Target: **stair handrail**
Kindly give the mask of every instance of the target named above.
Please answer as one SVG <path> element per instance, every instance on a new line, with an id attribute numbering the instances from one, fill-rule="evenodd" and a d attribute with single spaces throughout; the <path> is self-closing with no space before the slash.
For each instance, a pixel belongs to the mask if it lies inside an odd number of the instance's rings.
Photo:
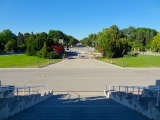
<path id="1" fill-rule="evenodd" d="M 127 97 L 128 97 L 129 89 L 130 87 L 132 89 L 131 93 L 134 94 L 135 92 L 139 92 L 137 94 L 137 100 L 139 100 L 140 95 L 140 91 L 142 96 L 142 92 L 145 87 L 146 86 L 131 86 L 117 85 L 107 85 L 106 88 L 108 89 L 105 89 L 109 92 L 118 92 L 119 95 L 122 90 L 123 87 L 124 91 L 122 92 L 125 92 L 126 96 Z M 137 89 L 137 91 L 134 90 Z M 112 88 L 114 89 L 111 89 Z"/>
<path id="2" fill-rule="evenodd" d="M 20 97 L 19 93 L 21 89 L 23 91 L 23 95 L 26 95 L 26 89 L 28 89 L 28 91 L 27 91 L 29 95 L 34 94 L 33 91 L 33 89 L 37 89 L 35 91 L 37 92 L 35 94 L 41 93 L 43 91 L 47 90 L 51 90 L 51 86 L 49 85 L 45 85 L 31 86 L 17 86 L 19 87 L 11 86 L 1 85 L 0 87 L 0 91 L 3 93 L 7 91 L 8 91 L 8 94 L 11 89 L 13 92 L 16 92 L 17 98 L 18 101 L 19 99 L 19 95 Z"/>
<path id="3" fill-rule="evenodd" d="M 115 88 L 120 88 L 118 87 L 123 88 L 127 87 L 130 88 L 135 88 L 133 89 L 137 88 L 138 90 L 138 88 L 143 89 L 144 87 L 147 88 L 144 86 L 130 86 L 118 85 L 106 85 L 106 90 L 112 91 L 111 90 L 110 88 L 112 87 Z M 113 90 L 116 91 L 116 90 L 117 89 Z"/>
<path id="4" fill-rule="evenodd" d="M 137 97 L 138 102 L 140 97 L 140 91 L 141 93 L 142 98 L 143 96 L 143 90 L 145 89 L 149 89 L 157 92 L 157 95 L 156 106 L 159 106 L 160 92 L 160 86 L 151 86 L 147 87 L 143 86 L 130 86 L 116 85 L 107 85 L 106 87 L 106 91 L 108 91 L 108 93 L 113 92 L 120 92 L 117 94 L 120 94 L 121 90 L 121 88 L 124 88 L 125 89 L 124 93 L 125 92 L 127 98 L 128 96 L 128 91 L 129 93 L 128 89 L 131 88 L 132 88 L 132 92 L 130 93 L 134 94 L 136 88 L 138 90 Z M 113 89 L 111 89 L 112 86 Z M 118 90 L 115 89 L 118 88 Z"/>

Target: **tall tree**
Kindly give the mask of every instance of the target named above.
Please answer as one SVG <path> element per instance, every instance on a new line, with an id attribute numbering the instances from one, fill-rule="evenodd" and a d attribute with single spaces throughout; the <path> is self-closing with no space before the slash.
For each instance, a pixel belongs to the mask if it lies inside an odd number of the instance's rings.
<path id="1" fill-rule="evenodd" d="M 15 40 L 11 40 L 7 42 L 5 46 L 6 51 L 14 51 L 14 48 L 16 48 L 16 44 Z"/>
<path id="2" fill-rule="evenodd" d="M 64 39 L 65 35 L 63 34 L 64 33 L 58 30 L 49 30 L 48 37 L 49 35 L 49 38 L 53 40 L 55 44 L 58 44 L 59 43 L 59 39 Z"/>
<path id="3" fill-rule="evenodd" d="M 0 51 L 3 51 L 5 47 L 5 45 L 9 42 L 7 41 L 13 40 L 15 43 L 16 39 L 16 35 L 12 33 L 12 31 L 8 29 L 5 29 L 7 30 L 2 30 L 4 31 L 0 32 L 0 48 L 1 50 Z"/>
<path id="4" fill-rule="evenodd" d="M 33 35 L 29 35 L 31 36 L 27 37 L 26 42 L 26 55 L 31 56 L 35 56 L 36 54 L 36 50 L 35 45 L 36 47 L 35 42 L 35 36 Z"/>
<path id="5" fill-rule="evenodd" d="M 17 38 L 17 47 L 19 47 L 23 45 L 24 45 L 24 38 L 23 34 L 19 32 Z"/>
<path id="6" fill-rule="evenodd" d="M 0 53 L 4 50 L 5 46 L 4 48 L 5 42 L 3 40 L 3 34 L 4 33 L 0 32 Z"/>
<path id="7" fill-rule="evenodd" d="M 141 47 L 143 50 L 146 46 L 146 44 L 148 48 L 149 47 L 151 46 L 149 45 L 154 36 L 157 34 L 157 31 L 153 29 L 147 28 L 141 27 L 143 28 L 137 28 L 135 33 L 136 37 L 135 40 L 135 44 L 140 44 L 136 46 L 141 46 Z"/>
<path id="8" fill-rule="evenodd" d="M 42 49 L 42 58 L 46 58 L 47 56 L 47 45 L 45 41 Z"/>
<path id="9" fill-rule="evenodd" d="M 90 34 L 88 37 L 89 41 L 90 41 L 92 46 L 96 46 L 97 44 L 97 35 L 95 34 Z"/>
<path id="10" fill-rule="evenodd" d="M 69 45 L 75 46 L 78 42 L 79 41 L 72 36 L 69 36 Z"/>
<path id="11" fill-rule="evenodd" d="M 160 53 L 160 33 L 159 33 L 155 36 L 154 36 L 153 40 L 151 42 L 151 46 L 154 51 L 159 51 Z"/>
<path id="12" fill-rule="evenodd" d="M 125 35 L 122 37 L 126 37 L 129 42 L 134 42 L 135 40 L 135 33 L 136 29 L 132 26 L 127 27 L 129 28 L 122 29 L 122 33 Z"/>
<path id="13" fill-rule="evenodd" d="M 43 36 L 38 33 L 36 35 L 35 33 L 34 46 L 36 51 L 40 51 L 42 48 L 44 44 L 45 40 L 44 36 Z"/>
<path id="14" fill-rule="evenodd" d="M 31 34 L 27 32 L 25 33 L 24 33 L 23 37 L 24 35 L 24 43 L 30 35 Z"/>
<path id="15" fill-rule="evenodd" d="M 101 52 L 104 57 L 111 57 L 109 58 L 116 57 L 120 57 L 124 55 L 124 54 L 128 52 L 129 48 L 128 50 L 129 46 L 128 48 L 128 41 L 125 39 L 123 39 L 121 38 L 122 34 L 118 27 L 119 26 L 114 25 L 109 28 L 103 29 L 101 33 L 100 31 L 98 34 L 98 48 Z"/>

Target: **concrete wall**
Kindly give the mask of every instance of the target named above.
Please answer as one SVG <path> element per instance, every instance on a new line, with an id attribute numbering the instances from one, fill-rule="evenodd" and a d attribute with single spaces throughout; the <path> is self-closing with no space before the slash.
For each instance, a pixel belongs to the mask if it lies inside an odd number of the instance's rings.
<path id="1" fill-rule="evenodd" d="M 156 103 L 156 99 L 152 98 L 143 98 L 139 99 L 139 101 L 137 100 L 137 96 L 131 95 L 133 94 L 128 94 L 128 96 L 127 98 L 125 93 L 113 92 L 112 92 L 109 97 L 117 102 L 130 108 L 133 110 L 134 110 L 142 114 L 143 115 L 147 116 L 149 119 L 160 120 L 160 109 L 159 105 L 157 108 Z"/>
<path id="2" fill-rule="evenodd" d="M 160 86 L 160 80 L 156 80 L 156 81 L 155 85 L 158 86 Z"/>
<path id="3" fill-rule="evenodd" d="M 157 95 L 157 91 L 153 90 L 143 89 L 143 91 L 142 95 L 146 97 L 153 97 L 157 98 L 158 94 Z"/>
<path id="4" fill-rule="evenodd" d="M 1 102 L 0 104 L 0 120 L 6 119 L 10 116 L 12 116 L 19 112 L 24 110 L 32 106 L 33 105 L 34 105 L 52 96 L 53 95 L 53 91 L 44 91 L 40 94 L 36 94 L 25 96 L 19 96 L 19 100 L 17 100 L 17 97 L 11 98 L 2 98 L 0 99 L 4 102 Z M 2 100 L 2 99 L 6 99 L 4 100 Z"/>
<path id="5" fill-rule="evenodd" d="M 0 98 L 9 98 L 14 97 L 14 91 L 8 91 L 10 92 L 6 91 L 5 92 L 9 92 L 5 94 L 7 95 L 4 96 L 4 92 L 1 93 L 0 94 Z"/>

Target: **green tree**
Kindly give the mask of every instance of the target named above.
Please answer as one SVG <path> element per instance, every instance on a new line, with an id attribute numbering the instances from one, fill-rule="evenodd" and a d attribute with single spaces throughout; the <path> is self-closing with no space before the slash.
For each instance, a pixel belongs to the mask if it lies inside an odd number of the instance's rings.
<path id="1" fill-rule="evenodd" d="M 96 46 L 97 44 L 97 35 L 95 34 L 90 34 L 88 37 L 88 39 L 90 42 L 89 46 Z"/>
<path id="2" fill-rule="evenodd" d="M 117 57 L 121 57 L 129 51 L 129 45 L 127 39 L 123 38 L 122 40 L 121 36 L 123 36 L 121 32 L 118 27 L 119 26 L 114 25 L 109 28 L 106 28 L 101 31 L 103 32 L 99 32 L 97 38 L 98 36 L 98 48 L 100 52 L 101 50 L 102 55 L 105 57 L 110 57 L 108 58 Z"/>
<path id="3" fill-rule="evenodd" d="M 26 32 L 26 34 L 25 32 L 23 36 L 24 38 L 24 43 L 27 39 L 27 38 L 31 36 L 30 33 Z"/>
<path id="4" fill-rule="evenodd" d="M 48 54 L 47 49 L 47 45 L 45 41 L 42 49 L 42 58 L 46 58 L 47 56 L 47 52 Z"/>
<path id="5" fill-rule="evenodd" d="M 79 41 L 72 36 L 69 36 L 69 45 L 71 45 L 75 46 L 78 42 Z"/>
<path id="6" fill-rule="evenodd" d="M 142 46 L 141 49 L 145 50 L 143 49 L 148 48 L 150 47 L 150 43 L 153 38 L 157 33 L 157 31 L 153 29 L 147 28 L 141 27 L 143 28 L 136 28 L 136 32 L 135 33 L 136 37 L 135 40 L 135 44 L 138 44 L 135 46 Z"/>
<path id="7" fill-rule="evenodd" d="M 23 45 L 24 45 L 24 38 L 23 34 L 19 32 L 17 38 L 17 47 L 19 47 Z"/>
<path id="8" fill-rule="evenodd" d="M 63 39 L 65 37 L 64 33 L 58 30 L 49 30 L 49 31 L 48 35 L 50 40 L 51 38 L 54 42 L 54 44 L 59 44 L 59 39 Z"/>
<path id="9" fill-rule="evenodd" d="M 36 34 L 35 35 L 34 46 L 36 51 L 40 51 L 42 48 L 44 44 L 45 40 L 45 38 L 43 38 L 43 36 L 38 33 Z"/>
<path id="10" fill-rule="evenodd" d="M 9 40 L 16 40 L 16 35 L 12 33 L 13 32 L 8 29 L 7 29 L 2 31 L 3 36 L 3 40 L 6 44 Z"/>
<path id="11" fill-rule="evenodd" d="M 36 46 L 35 43 L 35 36 L 33 35 L 29 35 L 31 36 L 27 37 L 26 42 L 26 55 L 31 56 L 36 56 L 36 51 L 37 53 L 35 46 Z"/>
<path id="12" fill-rule="evenodd" d="M 92 46 L 92 42 L 91 39 L 88 38 L 88 37 L 86 37 L 84 38 L 80 41 L 83 45 L 89 46 Z"/>
<path id="13" fill-rule="evenodd" d="M 51 47 L 54 43 L 54 41 L 53 40 L 49 38 L 48 34 L 44 32 L 42 32 L 38 35 L 41 35 L 39 36 L 40 38 L 43 42 L 44 43 L 45 40 L 46 42 L 48 47 Z M 43 44 L 42 45 L 43 48 Z"/>
<path id="14" fill-rule="evenodd" d="M 0 34 L 0 53 L 4 50 L 5 46 L 4 47 L 5 42 L 3 40 L 3 35 L 1 31 Z"/>
<path id="15" fill-rule="evenodd" d="M 0 51 L 4 51 L 5 46 L 8 42 L 8 41 L 12 40 L 16 41 L 16 35 L 12 33 L 12 31 L 8 29 L 5 29 L 7 30 L 2 30 L 4 31 L 0 32 Z"/>
<path id="16" fill-rule="evenodd" d="M 5 46 L 6 51 L 14 51 L 15 46 L 16 48 L 16 44 L 15 40 L 11 40 L 7 42 Z"/>
<path id="17" fill-rule="evenodd" d="M 135 40 L 135 33 L 136 29 L 132 26 L 129 26 L 129 27 L 122 30 L 122 32 L 124 36 L 122 37 L 126 37 L 129 42 L 134 42 Z"/>
<path id="18" fill-rule="evenodd" d="M 160 33 L 158 33 L 153 39 L 151 42 L 151 46 L 154 51 L 160 51 Z"/>

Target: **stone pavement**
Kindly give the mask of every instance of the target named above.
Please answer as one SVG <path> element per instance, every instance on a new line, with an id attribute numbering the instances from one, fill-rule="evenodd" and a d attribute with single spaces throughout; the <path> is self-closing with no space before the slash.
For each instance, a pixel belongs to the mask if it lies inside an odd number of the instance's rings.
<path id="1" fill-rule="evenodd" d="M 111 64 L 106 63 L 93 59 L 87 59 L 83 58 L 85 59 L 64 59 L 62 62 L 55 64 L 45 67 L 46 68 L 85 68 L 83 69 L 88 68 L 122 68 Z"/>

